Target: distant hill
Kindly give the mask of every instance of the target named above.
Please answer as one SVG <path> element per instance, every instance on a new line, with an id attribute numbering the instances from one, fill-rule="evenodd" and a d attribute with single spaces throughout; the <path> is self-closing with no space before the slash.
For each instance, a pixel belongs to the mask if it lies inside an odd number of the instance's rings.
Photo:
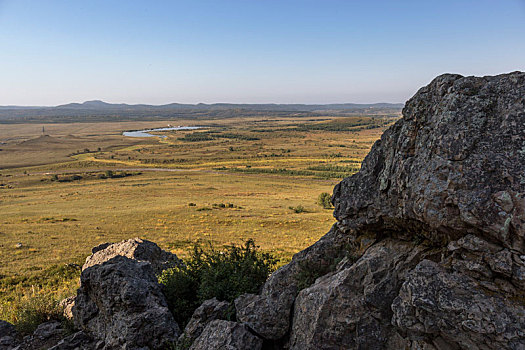
<path id="1" fill-rule="evenodd" d="M 184 104 L 174 103 L 162 105 L 131 104 L 113 104 L 98 100 L 94 100 L 81 103 L 72 103 L 51 107 L 21 106 L 0 106 L 0 123 L 43 122 L 76 122 L 83 121 L 88 122 L 134 120 L 154 120 L 170 118 L 214 118 L 218 119 L 242 116 L 264 115 L 269 116 L 309 116 L 329 113 L 334 114 L 376 114 L 380 115 L 399 114 L 403 104 L 380 103 L 368 104 L 345 103 L 341 104 L 234 104 L 226 103 L 206 104 L 202 103 L 196 104 Z"/>

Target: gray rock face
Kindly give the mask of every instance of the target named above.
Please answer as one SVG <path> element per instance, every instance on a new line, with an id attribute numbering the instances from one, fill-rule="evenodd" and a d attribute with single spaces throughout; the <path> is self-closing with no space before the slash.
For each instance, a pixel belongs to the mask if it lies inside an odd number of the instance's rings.
<path id="1" fill-rule="evenodd" d="M 99 344 L 89 336 L 85 332 L 79 331 L 63 339 L 57 344 L 48 350 L 96 350 L 103 346 L 102 342 Z"/>
<path id="2" fill-rule="evenodd" d="M 106 246 L 109 251 L 99 250 L 94 253 L 97 257 L 88 258 L 81 274 L 81 285 L 77 293 L 72 311 L 74 321 L 76 326 L 93 337 L 104 341 L 104 349 L 118 349 L 122 348 L 135 349 L 142 348 L 159 349 L 167 343 L 175 341 L 181 332 L 167 307 L 167 303 L 155 276 L 152 261 L 159 264 L 165 259 L 153 257 L 163 257 L 168 255 L 163 253 L 158 253 L 159 248 L 150 248 L 155 243 L 147 242 L 145 249 L 137 249 L 137 240 L 130 240 L 119 244 Z M 141 260 L 130 259 L 126 256 L 138 256 Z M 132 253 L 126 252 L 123 247 L 131 247 Z M 158 251 L 154 255 L 150 255 L 151 251 Z M 118 249 L 114 247 L 118 247 L 119 254 L 113 254 Z M 116 255 L 111 258 L 105 259 L 112 255 Z M 94 265 L 94 261 L 100 262 Z M 139 248 L 142 243 L 138 242 Z"/>
<path id="3" fill-rule="evenodd" d="M 414 338 L 420 336 L 439 335 L 457 348 L 470 349 L 518 349 L 525 348 L 525 307 L 522 300 L 508 297 L 499 293 L 490 293 L 483 284 L 472 278 L 457 272 L 449 272 L 437 263 L 424 259 L 408 276 L 392 306 L 394 313 L 392 322 Z"/>
<path id="4" fill-rule="evenodd" d="M 0 338 L 6 336 L 16 336 L 17 333 L 15 327 L 10 323 L 6 321 L 0 320 Z"/>
<path id="5" fill-rule="evenodd" d="M 364 161 L 360 172 L 342 181 L 334 190 L 335 215 L 342 229 L 371 226 L 397 230 L 409 230 L 411 234 L 420 234 L 439 242 L 456 239 L 468 233 L 485 236 L 507 248 L 524 252 L 525 224 L 525 107 L 525 73 L 516 72 L 511 74 L 480 78 L 446 74 L 435 79 L 406 103 L 401 120 L 383 134 Z"/>
<path id="6" fill-rule="evenodd" d="M 189 350 L 259 350 L 262 348 L 263 340 L 251 333 L 250 333 L 247 327 L 235 322 L 220 320 L 215 320 L 208 324 L 202 333 L 191 346 Z"/>
<path id="7" fill-rule="evenodd" d="M 317 270 L 325 272 L 333 261 L 341 251 L 345 245 L 349 244 L 351 237 L 342 233 L 334 226 L 329 232 L 313 245 L 294 256 L 291 262 L 273 273 L 263 287 L 260 295 L 246 294 L 241 296 L 235 300 L 238 320 L 246 324 L 258 334 L 267 339 L 276 340 L 285 336 L 290 328 L 290 319 L 293 303 L 298 292 L 298 276 L 305 270 Z"/>
<path id="8" fill-rule="evenodd" d="M 0 320 L 0 350 L 6 350 L 11 349 L 15 347 L 17 342 L 17 332 L 14 326 L 6 321 Z"/>
<path id="9" fill-rule="evenodd" d="M 435 79 L 407 102 L 402 119 L 384 133 L 364 161 L 360 172 L 336 185 L 332 199 L 338 224 L 319 242 L 295 256 L 292 262 L 272 275 L 259 295 L 245 295 L 236 300 L 237 318 L 265 339 L 282 341 L 273 343 L 274 348 L 309 349 L 525 349 L 525 200 L 525 73 L 518 72 L 500 76 L 479 78 L 445 74 Z M 334 272 L 324 270 L 321 277 L 301 291 L 298 282 L 302 269 L 311 262 L 332 261 L 342 250 L 349 250 L 352 256 L 340 262 Z"/>
<path id="10" fill-rule="evenodd" d="M 225 317 L 229 307 L 229 303 L 225 301 L 219 301 L 215 298 L 204 301 L 194 312 L 183 333 L 178 340 L 181 342 L 188 341 L 192 341 L 197 338 L 211 321 Z"/>
<path id="11" fill-rule="evenodd" d="M 14 350 L 24 350 L 43 349 L 47 349 L 52 347 L 60 341 L 64 336 L 65 332 L 60 322 L 54 321 L 50 321 L 40 324 L 33 333 L 33 334 L 25 336 L 22 341 L 16 344 L 16 346 L 7 347 L 7 349 Z"/>
<path id="12" fill-rule="evenodd" d="M 180 261 L 175 254 L 162 250 L 158 245 L 150 241 L 137 238 L 135 238 L 116 243 L 105 243 L 93 248 L 92 253 L 86 260 L 85 264 L 83 265 L 82 270 L 86 269 L 92 266 L 101 264 L 116 256 L 124 256 L 137 261 L 146 261 L 150 263 L 152 268 L 155 273 L 158 273 L 165 269 L 172 267 L 180 263 Z"/>
<path id="13" fill-rule="evenodd" d="M 382 349 L 392 342 L 395 331 L 390 325 L 392 313 L 390 306 L 409 270 L 417 264 L 424 252 L 423 248 L 417 247 L 412 243 L 386 239 L 370 247 L 363 256 L 351 266 L 319 278 L 314 285 L 301 291 L 296 299 L 290 345 L 290 349 L 337 349 L 342 345 L 352 349 Z"/>

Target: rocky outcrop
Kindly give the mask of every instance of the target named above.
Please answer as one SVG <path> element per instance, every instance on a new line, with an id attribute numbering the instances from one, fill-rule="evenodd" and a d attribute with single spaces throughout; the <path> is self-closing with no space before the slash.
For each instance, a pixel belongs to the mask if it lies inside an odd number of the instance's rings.
<path id="1" fill-rule="evenodd" d="M 126 241 L 121 244 L 107 246 L 108 252 L 101 250 L 95 251 L 92 257 L 87 259 L 87 266 L 84 266 L 81 275 L 81 285 L 77 293 L 72 311 L 74 323 L 79 329 L 97 339 L 102 340 L 104 349 L 119 349 L 123 348 L 134 349 L 158 349 L 167 344 L 175 342 L 180 333 L 179 328 L 167 307 L 167 303 L 156 277 L 153 266 L 161 266 L 167 253 L 158 253 L 159 248 L 151 242 L 143 241 L 135 245 L 138 240 L 132 240 L 132 252 L 127 252 L 119 248 L 120 253 L 108 259 L 104 258 L 114 255 L 115 247 L 130 246 L 130 241 Z M 139 260 L 132 259 L 126 256 L 138 256 Z M 142 254 L 151 251 L 157 252 L 154 254 Z M 96 259 L 100 264 L 93 264 Z M 140 248 L 144 243 L 145 249 Z"/>
<path id="2" fill-rule="evenodd" d="M 103 348 L 103 342 L 95 340 L 84 332 L 80 331 L 66 337 L 62 339 L 54 346 L 48 349 L 51 350 L 95 350 Z"/>
<path id="3" fill-rule="evenodd" d="M 292 262 L 273 274 L 259 295 L 245 295 L 236 300 L 237 319 L 278 348 L 312 349 L 525 349 L 524 271 L 525 251 L 525 73 L 518 72 L 500 76 L 479 78 L 445 75 L 438 77 L 406 103 L 402 119 L 383 134 L 364 161 L 360 172 L 336 185 L 332 200 L 338 222 L 320 242 L 295 256 Z M 329 271 L 319 268 L 319 277 L 312 283 L 300 283 L 304 267 L 324 260 L 331 261 Z M 333 261 L 345 255 L 344 260 L 334 267 Z"/>
<path id="4" fill-rule="evenodd" d="M 438 336 L 451 347 L 455 346 L 464 349 L 517 349 L 525 347 L 525 307 L 522 300 L 513 300 L 512 296 L 506 295 L 495 285 L 492 294 L 488 288 L 475 279 L 459 272 L 449 271 L 439 264 L 428 260 L 422 260 L 409 275 L 391 307 L 394 312 L 393 324 L 403 331 L 411 338 L 416 339 L 422 337 L 431 339 Z"/>
<path id="5" fill-rule="evenodd" d="M 374 226 L 384 230 L 407 231 L 411 236 L 420 235 L 438 243 L 454 240 L 471 233 L 510 249 L 523 252 L 525 225 L 524 169 L 525 155 L 525 73 L 516 72 L 511 74 L 480 78 L 446 74 L 435 79 L 406 103 L 402 119 L 384 133 L 364 161 L 360 172 L 337 185 L 334 192 L 335 215 L 342 230 Z"/>
<path id="6" fill-rule="evenodd" d="M 208 324 L 202 333 L 191 346 L 189 350 L 261 350 L 264 341 L 251 333 L 247 327 L 238 323 L 224 320 L 215 320 Z"/>
<path id="7" fill-rule="evenodd" d="M 290 345 L 290 349 L 325 349 L 336 348 L 342 344 L 350 348 L 364 348 L 368 349 L 381 348 L 381 344 L 388 344 L 395 332 L 390 325 L 392 314 L 390 306 L 407 274 L 425 254 L 425 248 L 417 247 L 412 243 L 386 239 L 369 248 L 359 260 L 352 264 L 344 264 L 334 273 L 321 277 L 310 287 L 302 290 L 296 298 Z"/>
<path id="8" fill-rule="evenodd" d="M 196 310 L 195 310 L 190 320 L 186 326 L 183 333 L 179 339 L 179 343 L 192 343 L 202 332 L 209 323 L 215 320 L 225 318 L 230 305 L 227 301 L 219 301 L 215 298 L 204 301 Z"/>

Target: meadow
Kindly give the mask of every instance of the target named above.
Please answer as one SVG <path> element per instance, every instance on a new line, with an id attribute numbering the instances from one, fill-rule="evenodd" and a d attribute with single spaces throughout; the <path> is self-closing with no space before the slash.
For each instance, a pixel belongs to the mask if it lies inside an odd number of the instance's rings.
<path id="1" fill-rule="evenodd" d="M 2 125 L 0 134 L 0 319 L 12 320 L 17 305 L 30 294 L 53 294 L 59 297 L 74 293 L 80 266 L 92 247 L 102 243 L 137 237 L 148 239 L 183 257 L 196 242 L 209 242 L 218 247 L 253 238 L 262 250 L 271 252 L 284 264 L 297 252 L 318 240 L 334 223 L 331 210 L 317 204 L 320 193 L 331 193 L 336 182 L 356 172 L 373 143 L 396 118 L 377 116 L 340 117 L 327 115 L 308 119 L 295 117 L 279 118 L 246 117 L 221 120 L 172 120 L 143 122 L 26 124 Z M 158 132 L 159 137 L 141 138 L 123 137 L 121 131 L 160 127 L 168 125 L 201 126 L 199 130 Z"/>

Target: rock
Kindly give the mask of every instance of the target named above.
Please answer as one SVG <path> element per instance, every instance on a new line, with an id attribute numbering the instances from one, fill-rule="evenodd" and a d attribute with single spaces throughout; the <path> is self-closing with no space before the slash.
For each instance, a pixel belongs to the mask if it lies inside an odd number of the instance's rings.
<path id="1" fill-rule="evenodd" d="M 0 320 L 0 350 L 6 350 L 14 348 L 18 342 L 17 340 L 18 336 L 15 326 L 6 321 Z"/>
<path id="2" fill-rule="evenodd" d="M 452 346 L 463 349 L 525 349 L 525 307 L 520 299 L 509 298 L 503 293 L 489 292 L 479 284 L 476 280 L 461 273 L 447 271 L 437 263 L 429 260 L 422 260 L 408 276 L 392 305 L 393 315 L 392 323 L 404 330 L 409 337 L 418 338 L 438 335 Z"/>
<path id="3" fill-rule="evenodd" d="M 69 297 L 64 299 L 60 301 L 59 305 L 63 310 L 63 316 L 70 320 L 74 317 L 73 316 L 72 309 L 75 303 L 75 296 L 71 296 Z"/>
<path id="4" fill-rule="evenodd" d="M 17 332 L 15 326 L 10 323 L 6 321 L 0 320 L 0 338 L 4 337 L 5 336 L 17 336 Z"/>
<path id="5" fill-rule="evenodd" d="M 229 307 L 229 303 L 225 301 L 219 301 L 215 298 L 204 301 L 195 311 L 179 339 L 179 343 L 184 341 L 191 342 L 198 337 L 209 323 L 214 320 L 221 319 L 226 316 Z"/>
<path id="6" fill-rule="evenodd" d="M 493 242 L 521 253 L 525 252 L 525 126 L 525 73 L 515 72 L 509 74 L 481 78 L 447 74 L 437 77 L 406 103 L 402 119 L 384 133 L 363 162 L 360 172 L 342 181 L 334 190 L 335 215 L 342 230 L 371 227 L 423 236 L 439 245 L 471 233 L 476 236 L 484 236 Z"/>
<path id="7" fill-rule="evenodd" d="M 122 255 L 118 255 L 102 263 L 84 268 L 81 274 L 81 285 L 78 291 L 72 311 L 75 324 L 78 328 L 98 339 L 104 340 L 105 344 L 104 349 L 137 348 L 143 348 L 159 349 L 167 343 L 174 342 L 179 335 L 179 328 L 168 309 L 166 300 L 158 283 L 151 262 L 133 260 Z"/>
<path id="8" fill-rule="evenodd" d="M 21 342 L 17 343 L 15 347 L 7 347 L 7 349 L 16 350 L 24 350 L 43 349 L 47 349 L 52 347 L 58 343 L 64 336 L 65 332 L 60 322 L 54 321 L 49 321 L 39 325 L 33 333 L 33 334 L 25 336 Z"/>
<path id="9" fill-rule="evenodd" d="M 403 111 L 403 118 L 383 134 L 364 161 L 360 172 L 344 180 L 336 186 L 332 200 L 338 222 L 322 240 L 295 256 L 291 263 L 281 268 L 270 277 L 259 295 L 244 295 L 236 299 L 237 319 L 265 339 L 270 346 L 297 349 L 476 349 L 523 348 L 523 297 L 525 290 L 525 140 L 525 73 L 516 72 L 500 76 L 477 78 L 446 74 L 436 78 L 408 101 Z M 344 249 L 352 255 L 339 262 L 335 272 L 329 267 Z M 307 271 L 319 278 L 302 286 L 301 279 Z"/>
<path id="10" fill-rule="evenodd" d="M 59 337 L 59 339 L 62 335 L 63 337 L 64 331 L 60 322 L 54 321 L 50 321 L 52 322 L 47 322 L 39 325 L 35 331 L 34 330 L 33 337 L 35 337 L 41 340 L 45 340 L 49 339 L 53 337 Z"/>
<path id="11" fill-rule="evenodd" d="M 0 337 L 0 350 L 11 350 L 15 348 L 16 348 L 19 343 L 15 337 L 11 336 L 2 336 L 4 337 Z"/>
<path id="12" fill-rule="evenodd" d="M 163 270 L 174 266 L 180 263 L 180 261 L 175 254 L 162 250 L 158 245 L 150 241 L 135 238 L 116 243 L 104 243 L 92 249 L 92 255 L 87 258 L 85 263 L 81 269 L 84 270 L 90 267 L 107 261 L 116 256 L 124 256 L 137 261 L 146 261 L 150 263 L 155 273 L 159 273 Z"/>
<path id="13" fill-rule="evenodd" d="M 208 324 L 200 336 L 195 341 L 190 348 L 190 350 L 258 350 L 262 349 L 263 340 L 250 332 L 247 327 L 238 323 L 224 320 L 214 320 Z"/>
<path id="14" fill-rule="evenodd" d="M 48 350 L 96 350 L 100 348 L 92 338 L 85 333 L 80 331 L 70 335 L 63 339 L 57 344 Z"/>
<path id="15" fill-rule="evenodd" d="M 344 234 L 334 226 L 329 232 L 313 245 L 295 255 L 290 263 L 282 267 L 272 274 L 264 285 L 259 295 L 247 294 L 241 296 L 235 300 L 235 304 L 238 320 L 247 325 L 257 333 L 267 339 L 276 340 L 285 336 L 290 328 L 290 318 L 292 311 L 292 305 L 299 290 L 298 285 L 298 278 L 304 270 L 319 271 L 319 277 L 327 272 L 334 260 L 341 252 L 344 246 L 349 244 L 351 236 Z"/>
<path id="16" fill-rule="evenodd" d="M 392 313 L 390 306 L 410 269 L 414 267 L 421 258 L 423 250 L 412 243 L 386 239 L 369 248 L 359 260 L 349 267 L 332 274 L 320 278 L 311 286 L 301 291 L 296 299 L 290 343 L 290 349 L 304 350 L 311 349 L 335 349 L 343 346 L 350 349 L 383 349 L 394 341 L 395 331 L 390 324 Z"/>

